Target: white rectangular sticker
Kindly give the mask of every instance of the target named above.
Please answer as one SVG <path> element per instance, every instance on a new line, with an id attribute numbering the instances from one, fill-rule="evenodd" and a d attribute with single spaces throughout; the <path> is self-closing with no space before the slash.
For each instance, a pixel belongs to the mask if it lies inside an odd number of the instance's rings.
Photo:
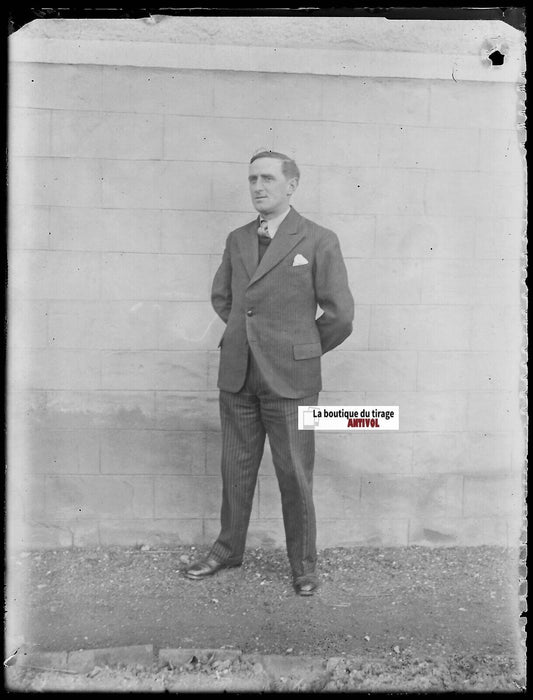
<path id="1" fill-rule="evenodd" d="M 298 429 L 303 430 L 334 431 L 375 430 L 399 430 L 399 406 L 298 406 Z"/>

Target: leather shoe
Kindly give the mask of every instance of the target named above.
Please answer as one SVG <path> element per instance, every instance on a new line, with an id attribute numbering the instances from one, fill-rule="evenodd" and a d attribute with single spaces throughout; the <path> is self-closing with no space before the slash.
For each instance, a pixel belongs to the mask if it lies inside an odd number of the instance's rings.
<path id="1" fill-rule="evenodd" d="M 309 578 L 294 581 L 294 587 L 297 594 L 301 596 L 312 596 L 318 588 L 318 584 L 317 581 Z"/>
<path id="2" fill-rule="evenodd" d="M 240 566 L 240 564 L 230 565 L 220 562 L 213 558 L 208 557 L 191 565 L 186 571 L 186 576 L 191 579 L 195 580 L 199 580 L 215 574 L 218 571 L 224 568 L 229 568 L 233 566 Z"/>

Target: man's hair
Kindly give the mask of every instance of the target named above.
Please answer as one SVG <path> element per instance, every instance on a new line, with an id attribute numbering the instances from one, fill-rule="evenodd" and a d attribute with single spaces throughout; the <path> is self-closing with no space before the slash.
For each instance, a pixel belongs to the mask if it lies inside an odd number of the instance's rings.
<path id="1" fill-rule="evenodd" d="M 284 176 L 288 179 L 296 178 L 299 182 L 300 176 L 300 171 L 295 161 L 285 154 L 268 150 L 263 150 L 253 155 L 250 161 L 250 164 L 260 158 L 274 158 L 282 161 L 281 169 Z"/>

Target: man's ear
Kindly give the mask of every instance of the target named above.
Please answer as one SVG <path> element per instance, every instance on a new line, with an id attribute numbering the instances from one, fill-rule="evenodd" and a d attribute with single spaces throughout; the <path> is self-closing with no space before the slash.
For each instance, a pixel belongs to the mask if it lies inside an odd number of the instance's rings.
<path id="1" fill-rule="evenodd" d="M 298 179 L 296 178 L 291 178 L 289 181 L 288 186 L 289 194 L 292 195 L 296 189 L 298 185 Z"/>

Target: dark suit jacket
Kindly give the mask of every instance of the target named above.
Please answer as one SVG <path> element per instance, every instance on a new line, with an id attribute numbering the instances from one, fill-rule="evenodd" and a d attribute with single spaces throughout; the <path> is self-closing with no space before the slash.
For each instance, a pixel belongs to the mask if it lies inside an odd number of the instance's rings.
<path id="1" fill-rule="evenodd" d="M 217 313 L 228 326 L 222 336 L 218 388 L 237 393 L 245 383 L 249 347 L 265 379 L 276 395 L 288 398 L 303 398 L 321 390 L 320 356 L 346 339 L 352 331 L 354 305 L 337 236 L 332 232 L 303 217 L 292 208 L 281 224 L 258 267 L 257 219 L 229 233 L 221 264 L 215 275 L 212 287 L 212 304 Z M 298 266 L 292 265 L 297 254 L 309 262 Z M 324 312 L 316 320 L 317 302 Z"/>

